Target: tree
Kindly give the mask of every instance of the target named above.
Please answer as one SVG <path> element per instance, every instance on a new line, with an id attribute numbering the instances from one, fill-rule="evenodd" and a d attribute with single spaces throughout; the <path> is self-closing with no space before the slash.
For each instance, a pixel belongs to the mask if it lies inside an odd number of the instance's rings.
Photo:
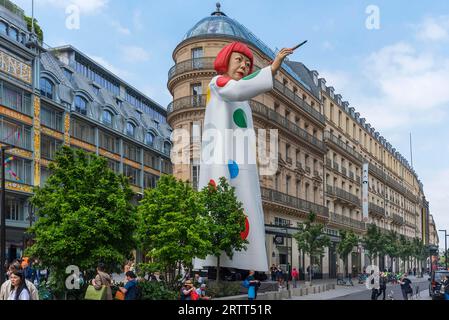
<path id="1" fill-rule="evenodd" d="M 348 231 L 344 230 L 339 230 L 340 236 L 340 241 L 337 246 L 337 251 L 342 259 L 344 263 L 344 269 L 345 277 L 347 276 L 346 272 L 347 268 L 348 257 L 349 253 L 351 253 L 354 247 L 358 245 L 359 240 L 352 230 Z"/>
<path id="2" fill-rule="evenodd" d="M 390 257 L 391 264 L 390 266 L 392 271 L 393 269 L 393 258 L 399 257 L 398 256 L 399 252 L 398 237 L 397 233 L 395 231 L 391 230 L 384 234 L 382 236 L 382 243 L 384 243 L 383 252 L 384 253 Z"/>
<path id="3" fill-rule="evenodd" d="M 106 159 L 98 156 L 64 146 L 58 152 L 54 163 L 50 164 L 51 175 L 42 188 L 36 187 L 31 202 L 37 209 L 38 221 L 28 230 L 34 237 L 35 242 L 27 251 L 27 255 L 38 258 L 41 264 L 49 269 L 57 287 L 53 289 L 60 293 L 65 293 L 66 266 L 74 265 L 83 271 L 94 270 L 100 261 L 113 269 L 130 257 L 135 244 L 133 234 L 136 224 L 136 217 L 134 209 L 130 202 L 133 194 L 125 177 L 117 175 L 108 168 Z"/>
<path id="4" fill-rule="evenodd" d="M 41 28 L 38 23 L 38 22 L 34 17 L 34 29 L 39 41 L 42 43 L 43 41 L 43 32 Z M 32 30 L 32 18 L 27 16 L 24 16 L 24 18 L 27 24 L 27 28 L 30 33 Z"/>
<path id="5" fill-rule="evenodd" d="M 372 265 L 374 260 L 377 257 L 382 250 L 382 235 L 379 228 L 374 224 L 369 224 L 368 226 L 366 235 L 364 236 L 362 241 L 364 248 L 368 253 L 369 260 Z"/>
<path id="6" fill-rule="evenodd" d="M 220 261 L 220 257 L 223 252 L 231 259 L 234 251 L 240 251 L 246 249 L 246 245 L 249 242 L 240 235 L 245 231 L 245 215 L 243 210 L 242 203 L 238 201 L 235 192 L 235 188 L 230 186 L 225 177 L 220 177 L 218 186 L 210 183 L 202 189 L 201 193 L 206 212 L 211 220 L 209 227 L 209 237 L 211 244 L 211 250 L 210 254 L 217 258 L 217 269 L 216 280 L 219 281 Z"/>
<path id="7" fill-rule="evenodd" d="M 399 258 L 401 258 L 404 268 L 404 272 L 406 273 L 408 272 L 407 268 L 410 256 L 411 256 L 413 252 L 412 253 L 411 243 L 410 241 L 406 239 L 404 235 L 400 235 L 399 240 L 398 250 L 398 254 Z"/>
<path id="8" fill-rule="evenodd" d="M 301 224 L 300 231 L 293 235 L 296 240 L 298 245 L 298 249 L 309 255 L 312 261 L 312 257 L 320 257 L 324 255 L 324 248 L 330 246 L 330 237 L 323 233 L 324 224 L 315 223 L 316 219 L 316 214 L 310 212 L 306 221 Z M 310 280 L 310 284 L 312 281 L 312 272 L 309 272 Z"/>
<path id="9" fill-rule="evenodd" d="M 138 207 L 138 220 L 137 237 L 147 258 L 148 262 L 140 266 L 147 271 L 161 271 L 168 282 L 170 288 L 177 289 L 183 267 L 189 271 L 192 267 L 192 258 L 197 257 L 204 257 L 210 252 L 209 229 L 210 222 L 206 215 L 199 194 L 188 184 L 170 175 L 163 175 L 159 180 L 156 188 L 145 190 L 145 194 Z"/>
<path id="10" fill-rule="evenodd" d="M 428 252 L 423 242 L 418 238 L 414 238 L 413 241 L 413 254 L 416 259 L 417 259 L 419 268 L 418 271 L 421 271 L 422 269 L 422 262 L 426 260 L 428 256 Z"/>

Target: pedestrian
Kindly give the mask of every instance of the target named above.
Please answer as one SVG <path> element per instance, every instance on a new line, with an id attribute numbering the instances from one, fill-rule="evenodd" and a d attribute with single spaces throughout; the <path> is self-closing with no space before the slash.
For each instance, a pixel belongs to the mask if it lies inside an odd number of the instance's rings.
<path id="1" fill-rule="evenodd" d="M 270 267 L 271 279 L 272 281 L 276 281 L 276 276 L 277 268 L 275 264 L 272 264 L 271 269 Z"/>
<path id="2" fill-rule="evenodd" d="M 110 275 L 105 272 L 105 266 L 103 263 L 99 263 L 97 267 L 97 273 L 96 277 L 92 280 L 92 284 L 96 290 L 100 290 L 104 285 L 106 288 L 106 295 L 105 300 L 113 300 L 111 287 L 112 283 L 112 279 Z"/>
<path id="3" fill-rule="evenodd" d="M 371 274 L 372 277 L 371 282 L 371 300 L 377 300 L 378 294 L 378 288 L 376 288 L 375 277 L 373 276 L 374 272 L 372 269 Z"/>
<path id="4" fill-rule="evenodd" d="M 385 300 L 386 290 L 387 282 L 388 282 L 386 274 L 383 271 L 380 275 L 379 284 L 379 290 L 376 299 L 382 294 L 383 294 L 383 296 L 382 300 Z"/>
<path id="5" fill-rule="evenodd" d="M 17 261 L 15 262 L 10 264 L 7 270 L 7 276 L 8 280 L 6 280 L 3 284 L 0 289 L 0 300 L 8 300 L 8 299 L 13 288 L 12 283 L 11 274 L 12 276 L 13 272 L 21 271 L 21 267 L 20 263 Z M 28 290 L 29 293 L 30 291 L 31 299 L 29 300 L 39 300 L 39 295 L 35 285 L 31 282 L 25 279 L 25 283 Z"/>
<path id="6" fill-rule="evenodd" d="M 447 276 L 444 276 L 441 286 L 441 291 L 444 292 L 444 300 L 449 300 L 449 276 L 445 275 Z"/>
<path id="7" fill-rule="evenodd" d="M 299 274 L 298 270 L 294 267 L 291 274 L 292 278 L 293 286 L 293 288 L 297 288 L 297 280 L 299 280 Z"/>
<path id="8" fill-rule="evenodd" d="M 138 291 L 137 285 L 138 285 L 137 281 L 137 277 L 133 271 L 127 271 L 125 275 L 126 275 L 127 281 L 124 287 L 119 287 L 119 289 L 124 295 L 125 293 L 125 300 L 136 300 Z"/>
<path id="9" fill-rule="evenodd" d="M 401 289 L 404 300 L 408 300 L 408 295 L 412 295 L 413 294 L 413 290 L 411 286 L 411 282 L 412 283 L 410 279 L 408 279 L 406 274 L 403 274 L 399 282 L 400 286 L 401 284 Z"/>
<path id="10" fill-rule="evenodd" d="M 260 281 L 255 279 L 255 272 L 254 270 L 250 270 L 248 277 L 245 280 L 246 284 L 248 287 L 248 300 L 253 300 L 257 299 L 257 292 L 260 285 Z"/>
<path id="11" fill-rule="evenodd" d="M 212 298 L 206 294 L 207 287 L 205 283 L 202 283 L 200 287 L 196 289 L 196 291 L 199 296 L 199 300 L 209 300 Z"/>
<path id="12" fill-rule="evenodd" d="M 416 266 L 415 268 L 414 266 L 413 271 L 414 276 L 416 276 Z"/>
<path id="13" fill-rule="evenodd" d="M 283 271 L 280 265 L 277 266 L 276 276 L 278 283 L 279 288 L 281 289 L 283 288 L 284 276 Z"/>
<path id="14" fill-rule="evenodd" d="M 203 283 L 204 283 L 204 279 L 201 277 L 199 273 L 195 273 L 194 278 L 194 286 L 200 288 Z"/>
<path id="15" fill-rule="evenodd" d="M 31 300 L 31 294 L 26 284 L 25 274 L 22 270 L 14 269 L 9 276 L 9 278 L 11 282 L 11 290 L 10 292 L 7 300 Z"/>
<path id="16" fill-rule="evenodd" d="M 191 280 L 186 280 L 184 283 L 184 284 L 180 291 L 180 300 L 192 300 L 192 291 L 193 293 L 196 289 L 193 285 L 193 284 Z"/>

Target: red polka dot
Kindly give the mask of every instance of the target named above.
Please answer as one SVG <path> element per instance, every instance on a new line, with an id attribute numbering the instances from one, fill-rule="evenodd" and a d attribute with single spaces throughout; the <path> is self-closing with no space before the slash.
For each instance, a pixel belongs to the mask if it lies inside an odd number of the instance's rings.
<path id="1" fill-rule="evenodd" d="M 249 222 L 248 217 L 245 217 L 245 229 L 240 235 L 242 240 L 246 240 L 249 234 Z"/>
<path id="2" fill-rule="evenodd" d="M 226 85 L 231 79 L 230 77 L 220 76 L 217 80 L 216 82 L 217 86 L 222 87 L 226 86 Z"/>

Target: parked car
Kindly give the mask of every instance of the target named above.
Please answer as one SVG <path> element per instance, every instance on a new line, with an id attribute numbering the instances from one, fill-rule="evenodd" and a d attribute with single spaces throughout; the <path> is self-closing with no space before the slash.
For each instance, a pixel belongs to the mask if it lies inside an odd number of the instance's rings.
<path id="1" fill-rule="evenodd" d="M 447 270 L 436 270 L 432 272 L 431 277 L 427 279 L 430 281 L 429 286 L 429 296 L 432 297 L 432 300 L 443 299 L 444 297 L 444 292 L 440 292 L 441 284 L 443 280 L 444 276 L 449 276 L 449 271 Z"/>

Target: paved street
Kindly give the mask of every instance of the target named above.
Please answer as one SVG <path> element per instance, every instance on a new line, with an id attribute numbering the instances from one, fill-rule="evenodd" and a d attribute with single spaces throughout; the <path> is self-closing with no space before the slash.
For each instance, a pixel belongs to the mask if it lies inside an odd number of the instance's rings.
<path id="1" fill-rule="evenodd" d="M 336 286 L 337 289 L 315 294 L 304 296 L 294 296 L 291 300 L 371 300 L 371 290 L 367 289 L 364 284 L 358 284 L 354 281 L 354 286 L 347 287 L 343 286 Z M 408 277 L 412 281 L 412 285 L 415 293 L 417 285 L 419 288 L 418 300 L 429 300 L 430 298 L 428 294 L 428 282 L 427 277 L 422 278 Z M 388 284 L 386 292 L 386 299 L 388 299 L 388 294 L 393 290 L 393 298 L 396 300 L 403 300 L 402 293 L 399 285 L 394 285 Z"/>

